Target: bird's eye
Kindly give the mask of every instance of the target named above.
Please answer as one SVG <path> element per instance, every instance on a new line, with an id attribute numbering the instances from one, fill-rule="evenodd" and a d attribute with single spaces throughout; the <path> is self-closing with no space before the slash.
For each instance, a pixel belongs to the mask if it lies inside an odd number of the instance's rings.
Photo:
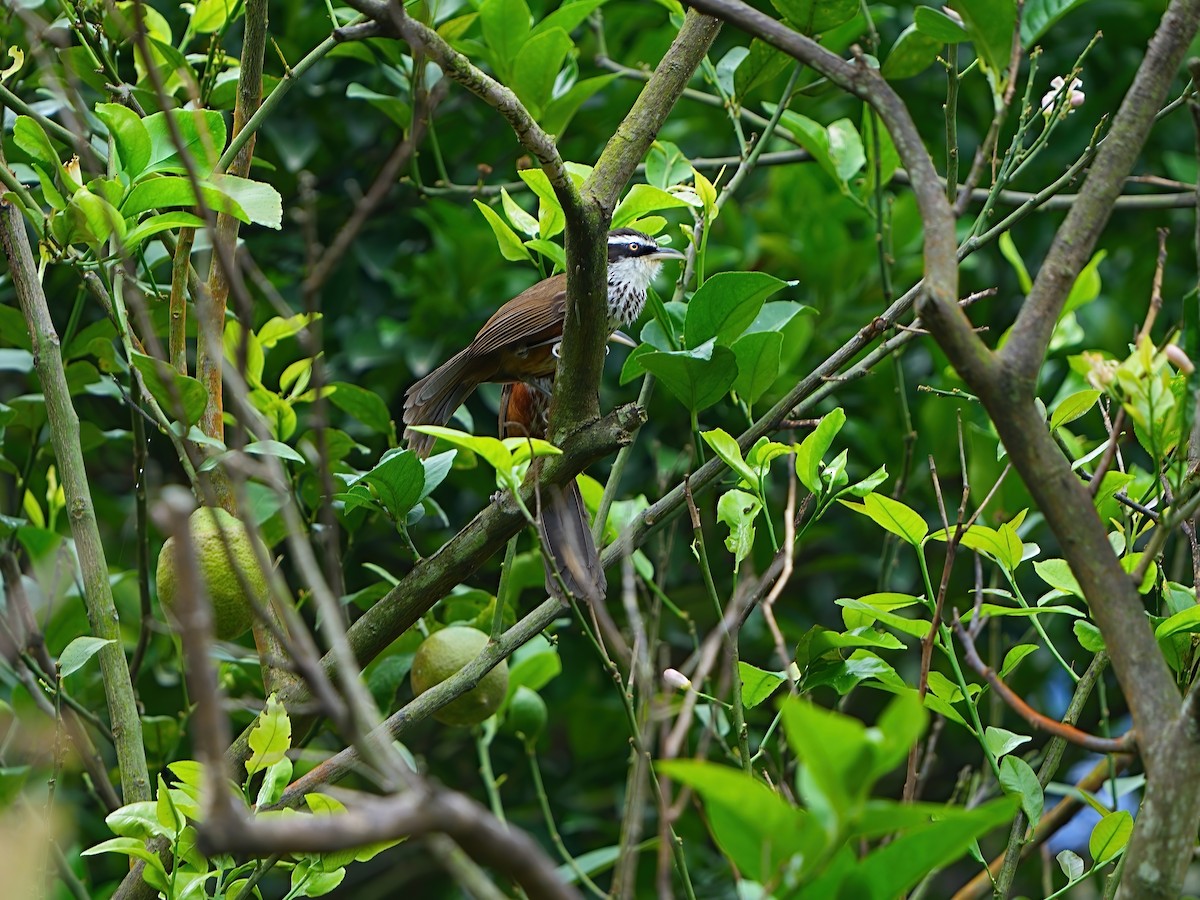
<path id="1" fill-rule="evenodd" d="M 628 246 L 630 252 L 635 254 L 639 252 L 641 248 L 639 242 L 631 242 Z"/>

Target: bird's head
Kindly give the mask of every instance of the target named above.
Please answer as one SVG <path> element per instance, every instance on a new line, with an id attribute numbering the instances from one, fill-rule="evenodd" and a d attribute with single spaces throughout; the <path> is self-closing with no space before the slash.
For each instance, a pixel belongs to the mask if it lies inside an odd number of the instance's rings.
<path id="1" fill-rule="evenodd" d="M 659 245 L 654 239 L 639 231 L 629 228 L 620 228 L 608 232 L 608 282 L 627 285 L 642 294 L 658 272 L 662 261 L 670 259 L 684 259 L 684 254 L 678 250 Z"/>

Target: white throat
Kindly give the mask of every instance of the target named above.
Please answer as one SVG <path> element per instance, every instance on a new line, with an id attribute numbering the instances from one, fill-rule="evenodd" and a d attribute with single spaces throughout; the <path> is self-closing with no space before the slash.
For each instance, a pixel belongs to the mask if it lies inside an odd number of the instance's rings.
<path id="1" fill-rule="evenodd" d="M 661 264 L 659 260 L 633 257 L 609 262 L 607 280 L 610 287 L 618 288 L 624 292 L 643 295 L 657 274 Z"/>

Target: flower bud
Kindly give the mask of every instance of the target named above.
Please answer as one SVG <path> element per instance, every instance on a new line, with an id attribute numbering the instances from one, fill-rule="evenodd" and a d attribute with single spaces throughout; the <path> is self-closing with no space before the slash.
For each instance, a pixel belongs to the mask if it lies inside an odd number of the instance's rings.
<path id="1" fill-rule="evenodd" d="M 664 684 L 671 690 L 676 691 L 687 691 L 692 688 L 692 684 L 691 680 L 674 668 L 669 668 L 664 671 L 662 676 Z"/>

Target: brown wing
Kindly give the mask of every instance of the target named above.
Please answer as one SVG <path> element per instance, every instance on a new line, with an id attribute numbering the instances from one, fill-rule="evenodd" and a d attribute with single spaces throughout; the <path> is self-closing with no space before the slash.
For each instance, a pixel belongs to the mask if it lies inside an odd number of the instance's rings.
<path id="1" fill-rule="evenodd" d="M 566 274 L 561 274 L 539 282 L 505 304 L 486 322 L 468 348 L 471 356 L 482 356 L 504 348 L 515 350 L 518 346 L 531 347 L 558 339 L 562 333 L 566 307 Z"/>

